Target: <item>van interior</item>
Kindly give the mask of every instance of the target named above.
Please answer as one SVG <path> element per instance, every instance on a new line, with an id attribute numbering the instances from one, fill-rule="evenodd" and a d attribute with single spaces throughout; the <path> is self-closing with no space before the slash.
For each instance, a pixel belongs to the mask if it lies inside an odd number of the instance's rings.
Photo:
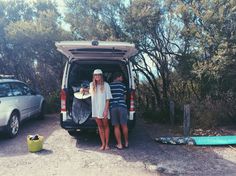
<path id="1" fill-rule="evenodd" d="M 113 74 L 116 72 L 121 72 L 123 75 L 123 83 L 126 85 L 127 89 L 127 93 L 126 98 L 127 108 L 129 108 L 130 100 L 129 101 L 130 91 L 130 83 L 128 75 L 128 68 L 126 64 L 128 62 L 118 60 L 114 61 L 114 60 L 110 61 L 106 60 L 101 60 L 93 61 L 95 60 L 90 61 L 86 60 L 77 60 L 72 62 L 69 73 L 68 82 L 68 102 L 69 112 L 73 112 L 73 107 L 76 107 L 73 105 L 73 101 L 77 101 L 76 100 L 74 96 L 74 93 L 79 91 L 82 86 L 84 87 L 84 82 L 86 82 L 88 87 L 90 85 L 89 84 L 92 80 L 93 71 L 96 69 L 101 69 L 103 72 L 103 76 L 105 82 L 110 83 L 113 81 Z"/>

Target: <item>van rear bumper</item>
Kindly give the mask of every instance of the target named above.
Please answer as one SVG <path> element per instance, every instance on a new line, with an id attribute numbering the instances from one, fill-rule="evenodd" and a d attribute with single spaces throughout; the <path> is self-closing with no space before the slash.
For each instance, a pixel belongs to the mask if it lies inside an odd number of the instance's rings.
<path id="1" fill-rule="evenodd" d="M 72 119 L 68 119 L 64 121 L 63 120 L 63 115 L 61 112 L 60 117 L 60 123 L 61 127 L 65 129 L 65 130 L 69 130 L 86 129 L 93 129 L 97 128 L 96 122 L 95 119 L 90 118 L 84 123 L 79 125 L 75 123 L 74 122 Z M 136 113 L 134 113 L 133 116 L 133 120 L 128 120 L 127 124 L 129 129 L 133 129 L 135 127 L 136 121 Z"/>
<path id="2" fill-rule="evenodd" d="M 61 112 L 60 117 L 60 123 L 61 127 L 67 130 L 71 130 L 84 129 L 93 129 L 97 128 L 97 127 L 96 123 L 94 119 L 90 118 L 84 123 L 83 124 L 79 124 L 73 123 L 75 122 L 71 119 L 63 120 L 63 115 Z"/>
<path id="3" fill-rule="evenodd" d="M 77 127 L 75 123 L 71 120 L 67 119 L 69 120 L 63 121 L 63 115 L 61 112 L 60 117 L 60 123 L 61 127 L 67 130 L 77 129 Z"/>

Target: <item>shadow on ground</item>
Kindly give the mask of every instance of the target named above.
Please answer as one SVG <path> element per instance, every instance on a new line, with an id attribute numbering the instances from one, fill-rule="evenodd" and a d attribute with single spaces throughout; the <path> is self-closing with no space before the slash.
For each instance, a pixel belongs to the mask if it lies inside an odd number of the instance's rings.
<path id="1" fill-rule="evenodd" d="M 0 139 L 0 157 L 15 156 L 28 154 L 27 139 L 27 135 L 34 134 L 38 134 L 43 135 L 46 140 L 56 129 L 60 128 L 59 123 L 59 119 L 58 115 L 46 115 L 45 119 L 43 120 L 34 119 L 30 119 L 22 124 L 19 133 L 15 138 L 9 139 L 5 137 L 1 134 Z M 39 152 L 36 154 L 43 155 L 47 155 L 53 153 L 52 151 L 43 150 Z"/>
<path id="2" fill-rule="evenodd" d="M 114 137 L 112 134 L 110 140 L 110 145 L 111 149 L 107 151 L 99 151 L 100 140 L 98 134 L 91 132 L 83 131 L 79 132 L 77 138 L 76 136 L 77 143 L 76 147 L 80 150 L 89 150 L 103 152 L 116 156 L 118 155 L 124 158 L 125 161 L 130 162 L 142 162 L 146 168 L 152 171 L 156 171 L 165 175 L 232 175 L 236 174 L 236 156 L 233 162 L 223 157 L 211 150 L 211 149 L 215 147 L 199 147 L 195 146 L 175 145 L 170 145 L 160 144 L 154 141 L 153 136 L 160 136 L 164 135 L 163 131 L 168 131 L 165 129 L 155 129 L 155 125 L 145 124 L 144 125 L 144 121 L 140 120 L 135 128 L 132 132 L 129 137 L 129 141 L 130 147 L 127 149 L 119 150 L 114 147 L 115 143 Z M 225 147 L 218 147 L 218 149 L 225 149 Z"/>

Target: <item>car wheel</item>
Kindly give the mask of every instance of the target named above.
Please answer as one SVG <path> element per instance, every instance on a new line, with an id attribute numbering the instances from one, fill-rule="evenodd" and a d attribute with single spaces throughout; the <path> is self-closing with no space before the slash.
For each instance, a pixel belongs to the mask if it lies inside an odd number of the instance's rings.
<path id="1" fill-rule="evenodd" d="M 7 133 L 8 137 L 14 138 L 12 137 L 14 137 L 18 134 L 20 126 L 20 118 L 18 113 L 17 112 L 13 112 L 10 117 L 7 127 Z"/>
<path id="2" fill-rule="evenodd" d="M 41 108 L 40 113 L 38 118 L 41 120 L 43 120 L 45 117 L 45 102 L 43 102 Z"/>
<path id="3" fill-rule="evenodd" d="M 76 137 L 78 134 L 79 133 L 75 130 L 68 130 L 68 134 L 71 136 Z"/>

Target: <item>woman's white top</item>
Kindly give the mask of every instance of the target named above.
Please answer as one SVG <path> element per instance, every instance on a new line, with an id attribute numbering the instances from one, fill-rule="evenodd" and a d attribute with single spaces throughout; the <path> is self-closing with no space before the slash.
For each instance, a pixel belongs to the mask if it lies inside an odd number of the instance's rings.
<path id="1" fill-rule="evenodd" d="M 102 92 L 101 89 L 101 85 L 97 85 L 96 90 L 96 92 L 93 92 L 92 82 L 91 81 L 89 91 L 91 95 L 92 111 L 92 117 L 95 117 L 100 119 L 104 118 L 103 115 L 104 109 L 105 111 L 106 100 L 108 100 L 112 99 L 112 96 L 109 84 L 106 82 L 104 82 L 104 88 Z M 108 119 L 110 119 L 110 114 L 108 109 Z"/>

